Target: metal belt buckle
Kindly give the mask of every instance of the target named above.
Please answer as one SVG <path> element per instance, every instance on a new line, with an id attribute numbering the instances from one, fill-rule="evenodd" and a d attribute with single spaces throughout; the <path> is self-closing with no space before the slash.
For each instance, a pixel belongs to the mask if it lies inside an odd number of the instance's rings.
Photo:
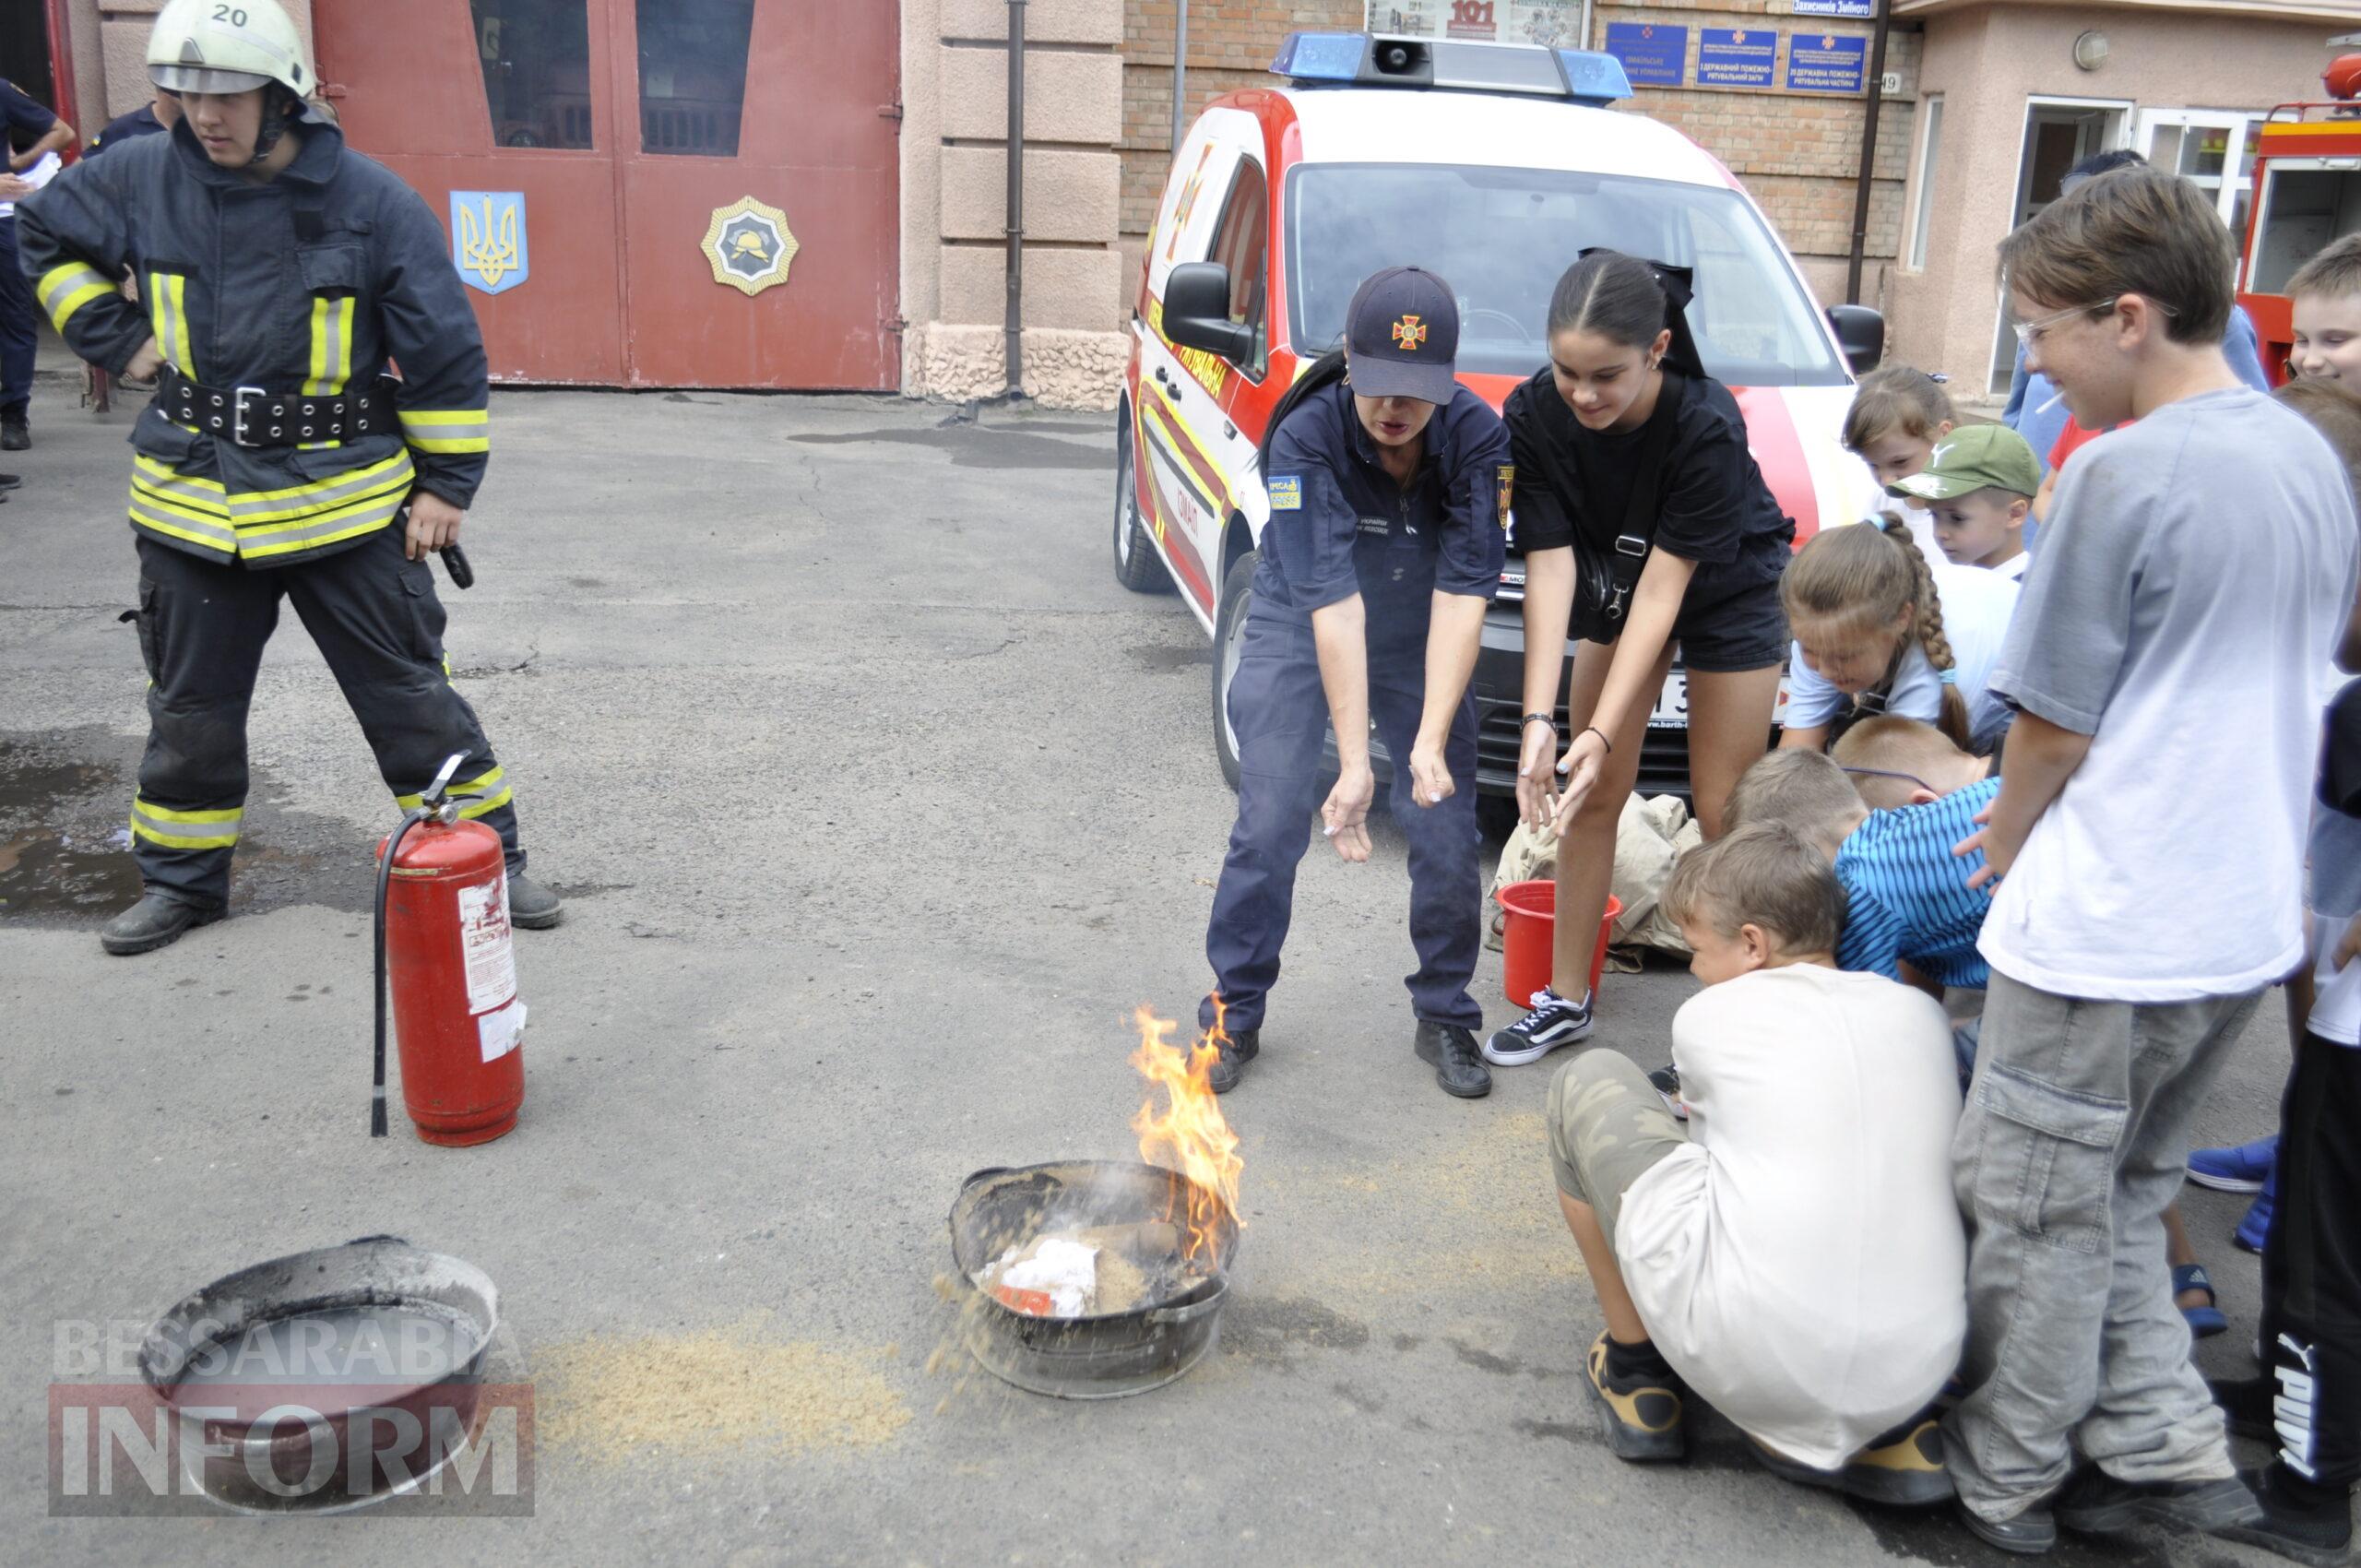
<path id="1" fill-rule="evenodd" d="M 260 446 L 262 443 L 248 440 L 246 436 L 247 401 L 250 395 L 258 399 L 270 395 L 258 386 L 242 386 L 235 389 L 232 395 L 232 414 L 231 438 L 234 445 L 243 447 Z"/>

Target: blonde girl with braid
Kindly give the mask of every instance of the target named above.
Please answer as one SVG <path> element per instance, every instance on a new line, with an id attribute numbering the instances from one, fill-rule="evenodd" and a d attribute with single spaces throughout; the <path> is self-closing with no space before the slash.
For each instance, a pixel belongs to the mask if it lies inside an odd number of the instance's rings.
<path id="1" fill-rule="evenodd" d="M 1987 754 L 1998 747 L 2009 710 L 1985 689 L 2018 597 L 2018 585 L 1995 573 L 1929 563 L 1899 518 L 1830 529 L 1806 543 L 1782 579 L 1782 598 L 1793 636 L 1781 746 L 1823 750 L 1855 720 L 1876 713 L 1894 714 L 1934 725 L 1964 750 Z"/>

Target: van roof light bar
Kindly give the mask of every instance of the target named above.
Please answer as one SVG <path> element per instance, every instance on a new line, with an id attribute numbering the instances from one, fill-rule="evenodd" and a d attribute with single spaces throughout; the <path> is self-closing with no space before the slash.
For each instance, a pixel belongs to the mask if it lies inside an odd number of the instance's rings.
<path id="1" fill-rule="evenodd" d="M 1527 45 L 1352 33 L 1299 31 L 1287 35 L 1272 65 L 1272 72 L 1299 85 L 1350 85 L 1429 89 L 1555 97 L 1598 107 L 1631 97 L 1631 88 L 1621 61 L 1612 54 Z"/>

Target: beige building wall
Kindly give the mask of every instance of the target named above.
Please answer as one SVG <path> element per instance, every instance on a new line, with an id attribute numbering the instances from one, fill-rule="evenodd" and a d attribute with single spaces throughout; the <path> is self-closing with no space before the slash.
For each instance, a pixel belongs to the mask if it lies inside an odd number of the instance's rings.
<path id="1" fill-rule="evenodd" d="M 2361 5 L 2083 5 L 1896 0 L 1896 18 L 1922 21 L 1926 31 L 1917 92 L 1944 99 L 1928 243 L 1919 266 L 1898 265 L 1888 281 L 1892 357 L 1952 374 L 1955 390 L 1974 398 L 1985 392 L 1999 323 L 1995 250 L 2013 222 L 2028 104 L 2037 96 L 2127 103 L 2127 146 L 2145 109 L 2266 110 L 2278 102 L 2319 95 L 2319 75 L 2332 56 L 2326 39 L 2361 21 Z M 2107 36 L 2108 56 L 2095 70 L 2083 70 L 2072 59 L 2076 37 L 2094 29 Z M 1925 170 L 1914 146 L 1903 214 L 1915 214 Z"/>
<path id="2" fill-rule="evenodd" d="M 904 390 L 909 395 L 962 398 L 993 396 L 1005 388 L 1008 4 L 1003 0 L 903 0 L 904 68 L 902 310 L 906 319 Z M 1128 349 L 1118 227 L 1121 172 L 1116 148 L 1122 132 L 1122 0 L 1028 0 L 1026 17 L 1022 303 L 1025 394 L 1056 408 L 1113 409 Z"/>
<path id="3" fill-rule="evenodd" d="M 75 53 L 77 102 L 89 125 L 77 126 L 86 140 L 113 118 L 136 109 L 152 96 L 144 64 L 147 43 L 162 0 L 79 0 L 68 9 Z M 311 0 L 279 0 L 303 33 L 308 49 L 310 42 Z"/>

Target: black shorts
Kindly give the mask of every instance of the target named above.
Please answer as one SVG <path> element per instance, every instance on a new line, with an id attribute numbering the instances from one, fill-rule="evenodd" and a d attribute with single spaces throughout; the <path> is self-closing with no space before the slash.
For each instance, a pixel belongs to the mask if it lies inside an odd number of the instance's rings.
<path id="1" fill-rule="evenodd" d="M 1710 578 L 1691 585 L 1676 619 L 1673 633 L 1683 668 L 1692 672 L 1714 673 L 1747 671 L 1782 664 L 1790 647 L 1790 636 L 1780 592 L 1780 579 L 1775 576 L 1732 588 L 1717 588 Z M 1585 628 L 1576 635 L 1596 643 L 1603 640 Z"/>

